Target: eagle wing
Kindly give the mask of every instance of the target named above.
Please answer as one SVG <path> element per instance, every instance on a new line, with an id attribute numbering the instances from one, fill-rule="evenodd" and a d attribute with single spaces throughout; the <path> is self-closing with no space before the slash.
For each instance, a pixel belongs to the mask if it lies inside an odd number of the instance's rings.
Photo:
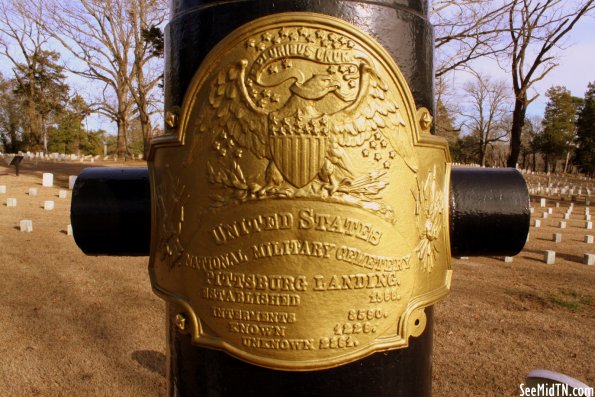
<path id="1" fill-rule="evenodd" d="M 211 84 L 208 99 L 208 104 L 204 104 L 196 120 L 196 130 L 201 133 L 210 131 L 214 134 L 215 138 L 226 137 L 234 140 L 236 145 L 250 151 L 259 158 L 267 157 L 267 113 L 257 107 L 250 97 L 249 90 L 245 83 L 245 77 L 247 62 L 243 60 L 220 70 L 216 77 Z M 196 136 L 192 146 L 203 144 Z M 195 154 L 194 146 L 190 151 L 190 157 Z"/>
<path id="2" fill-rule="evenodd" d="M 360 146 L 367 142 L 373 134 L 380 133 L 387 140 L 393 149 L 405 162 L 412 171 L 417 172 L 417 160 L 411 137 L 407 136 L 406 124 L 397 105 L 387 97 L 388 88 L 367 63 L 362 62 L 360 66 L 360 83 L 358 95 L 352 103 L 342 110 L 330 116 L 329 123 L 332 127 L 332 132 L 341 146 L 348 147 L 355 147 Z"/>

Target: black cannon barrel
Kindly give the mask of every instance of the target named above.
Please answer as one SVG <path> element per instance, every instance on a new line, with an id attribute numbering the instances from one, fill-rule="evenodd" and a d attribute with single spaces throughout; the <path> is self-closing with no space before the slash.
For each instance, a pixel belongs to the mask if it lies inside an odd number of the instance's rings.
<path id="1" fill-rule="evenodd" d="M 450 183 L 450 233 L 451 255 L 456 256 L 515 255 L 521 251 L 527 239 L 530 221 L 529 196 L 526 184 L 520 172 L 515 169 L 507 168 L 474 168 L 460 167 L 452 169 Z"/>
<path id="2" fill-rule="evenodd" d="M 149 177 L 147 168 L 87 168 L 78 176 L 73 190 L 71 208 L 71 222 L 75 241 L 82 251 L 88 255 L 139 256 L 145 256 L 149 254 L 151 225 Z"/>
<path id="3" fill-rule="evenodd" d="M 450 200 L 450 232 L 451 252 L 453 256 L 516 255 L 523 247 L 528 234 L 530 218 L 528 191 L 523 177 L 517 170 L 503 168 L 495 169 L 455 167 L 451 171 Z M 78 178 L 73 191 L 71 217 L 75 241 L 85 253 L 93 255 L 116 255 L 141 256 L 149 254 L 150 240 L 150 196 L 148 170 L 144 168 L 90 168 L 84 170 Z"/>

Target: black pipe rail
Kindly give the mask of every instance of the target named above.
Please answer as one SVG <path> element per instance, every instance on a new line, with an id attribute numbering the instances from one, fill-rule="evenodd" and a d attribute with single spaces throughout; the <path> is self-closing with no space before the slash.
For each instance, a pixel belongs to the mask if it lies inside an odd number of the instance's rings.
<path id="1" fill-rule="evenodd" d="M 513 256 L 522 250 L 528 235 L 530 218 L 528 190 L 521 174 L 516 169 L 499 168 L 495 169 L 458 167 L 452 169 L 450 180 L 450 233 L 451 255 L 456 256 Z M 144 168 L 87 168 L 79 176 L 75 184 L 72 197 L 71 221 L 75 240 L 81 249 L 88 255 L 137 256 L 148 256 L 150 248 L 150 195 L 148 170 Z"/>

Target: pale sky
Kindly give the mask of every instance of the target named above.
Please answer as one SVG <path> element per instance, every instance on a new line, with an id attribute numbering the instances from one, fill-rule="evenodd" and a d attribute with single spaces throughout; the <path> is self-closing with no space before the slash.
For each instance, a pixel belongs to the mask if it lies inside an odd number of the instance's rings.
<path id="1" fill-rule="evenodd" d="M 543 80 L 536 83 L 533 87 L 533 96 L 536 92 L 541 95 L 529 106 L 528 115 L 543 116 L 547 100 L 545 93 L 552 86 L 563 86 L 570 90 L 573 96 L 584 97 L 589 82 L 595 82 L 595 18 L 591 17 L 582 18 L 564 40 L 565 44 L 563 49 L 557 51 L 559 66 L 552 70 Z M 500 79 L 511 85 L 512 78 L 508 70 L 502 70 L 495 61 L 486 59 L 473 65 L 477 70 L 490 76 L 494 79 Z M 458 72 L 449 79 L 457 86 L 462 87 L 463 83 L 470 78 L 465 72 Z M 503 64 L 503 67 L 509 65 Z"/>

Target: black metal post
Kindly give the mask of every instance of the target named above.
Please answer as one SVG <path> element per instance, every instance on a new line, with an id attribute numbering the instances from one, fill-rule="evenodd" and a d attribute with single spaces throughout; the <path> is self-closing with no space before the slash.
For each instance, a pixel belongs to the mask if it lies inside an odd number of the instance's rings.
<path id="1" fill-rule="evenodd" d="M 228 1 L 172 0 L 171 20 L 166 29 L 166 90 L 165 107 L 170 110 L 181 107 L 193 77 L 210 50 L 235 29 L 257 18 L 282 12 L 299 11 L 329 15 L 348 22 L 370 35 L 384 47 L 396 61 L 412 93 L 417 106 L 427 108 L 433 114 L 433 100 L 432 29 L 428 21 L 428 1 L 411 1 L 279 0 L 275 1 L 253 0 Z M 323 370 L 312 370 L 299 372 L 275 370 L 246 363 L 223 352 L 194 345 L 177 321 L 183 309 L 173 302 L 167 302 L 169 396 L 359 396 L 364 395 L 410 397 L 431 396 L 431 365 L 433 318 L 432 306 L 425 309 L 427 324 L 423 333 L 416 337 L 411 337 L 407 348 L 376 353 L 354 362 Z M 72 221 L 76 241 L 87 254 L 144 255 L 158 242 L 150 242 L 150 195 L 147 169 L 86 171 L 79 178 L 73 194 Z M 454 254 L 509 254 L 522 248 L 528 227 L 527 189 L 518 175 L 507 171 L 491 174 L 454 170 L 451 174 L 451 247 Z M 493 238 L 476 240 L 477 220 L 481 221 L 482 231 L 492 231 L 508 237 L 482 250 L 483 243 Z M 127 233 L 123 225 L 132 226 L 135 231 L 144 230 L 148 233 Z M 474 208 L 477 197 L 482 204 Z M 466 193 L 479 190 L 471 195 Z"/>
<path id="2" fill-rule="evenodd" d="M 374 354 L 360 361 L 321 371 L 297 372 L 277 371 L 248 364 L 219 351 L 197 347 L 191 344 L 189 336 L 181 334 L 173 325 L 168 332 L 170 395 L 179 396 L 245 396 L 249 397 L 282 396 L 308 397 L 313 396 L 342 396 L 346 397 L 375 396 L 431 396 L 431 366 L 433 323 L 433 308 L 427 308 L 426 313 L 428 324 L 423 334 L 416 338 L 411 338 L 409 348 Z M 176 312 L 169 310 L 168 319 L 170 324 L 175 324 L 174 317 Z"/>

